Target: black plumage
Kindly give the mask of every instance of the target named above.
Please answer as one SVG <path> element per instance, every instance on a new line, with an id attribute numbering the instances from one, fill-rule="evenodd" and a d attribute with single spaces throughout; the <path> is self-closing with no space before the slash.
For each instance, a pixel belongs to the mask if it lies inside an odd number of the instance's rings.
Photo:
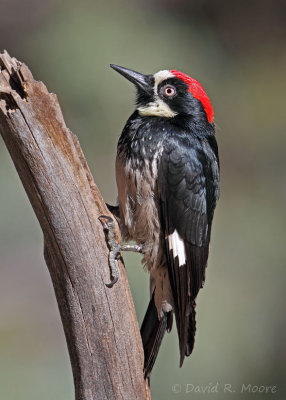
<path id="1" fill-rule="evenodd" d="M 214 210 L 219 196 L 219 166 L 217 145 L 214 133 L 210 104 L 206 103 L 205 92 L 198 92 L 197 86 L 194 90 L 187 78 L 176 77 L 176 71 L 162 71 L 154 75 L 143 75 L 120 67 L 112 66 L 136 85 L 138 90 L 136 110 L 127 122 L 118 143 L 117 166 L 117 182 L 119 195 L 120 223 L 124 239 L 132 239 L 142 246 L 145 264 L 151 275 L 151 300 L 142 325 L 141 331 L 145 355 L 145 374 L 149 375 L 153 367 L 165 330 L 171 330 L 173 312 L 175 313 L 180 349 L 180 366 L 185 356 L 189 356 L 193 350 L 196 327 L 195 316 L 195 301 L 198 293 L 204 282 Z"/>
<path id="2" fill-rule="evenodd" d="M 193 348 L 195 329 L 195 299 L 205 280 L 205 271 L 208 255 L 211 227 L 214 209 L 218 195 L 217 183 L 219 174 L 217 158 L 212 149 L 207 142 L 207 138 L 197 137 L 194 132 L 178 132 L 175 136 L 171 134 L 166 137 L 164 144 L 164 150 L 161 157 L 158 177 L 161 205 L 162 225 L 166 237 L 176 230 L 184 241 L 187 258 L 186 264 L 178 266 L 166 242 L 168 252 L 168 265 L 175 306 L 175 311 L 179 337 L 181 361 L 181 366 L 185 355 L 189 356 Z M 209 197 L 210 204 L 206 204 Z"/>

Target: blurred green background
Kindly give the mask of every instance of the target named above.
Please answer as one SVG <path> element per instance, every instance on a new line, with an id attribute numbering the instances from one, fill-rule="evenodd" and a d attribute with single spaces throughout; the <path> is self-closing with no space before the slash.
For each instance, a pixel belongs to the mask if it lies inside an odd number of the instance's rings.
<path id="1" fill-rule="evenodd" d="M 179 357 L 176 332 L 166 336 L 153 372 L 151 386 L 153 399 L 223 399 L 286 398 L 285 376 L 286 334 L 285 305 L 286 294 L 285 247 L 285 154 L 286 140 L 285 129 L 286 5 L 285 1 L 169 0 L 95 1 L 0 0 L 0 47 L 27 64 L 37 79 L 44 81 L 50 91 L 57 93 L 67 124 L 79 138 L 94 177 L 106 201 L 114 204 L 116 197 L 114 163 L 117 141 L 125 121 L 133 110 L 134 94 L 133 86 L 109 68 L 109 63 L 115 63 L 146 73 L 153 73 L 161 69 L 178 69 L 198 79 L 206 89 L 214 105 L 221 162 L 221 197 L 215 216 L 210 256 L 205 287 L 198 296 L 196 345 L 192 356 L 186 360 L 182 369 L 178 369 Z M 65 340 L 50 278 L 42 256 L 42 233 L 2 140 L 0 148 L 0 400 L 65 400 L 73 398 L 73 383 Z M 148 302 L 148 276 L 142 269 L 139 256 L 125 255 L 125 261 L 140 324 Z M 275 394 L 240 393 L 243 383 L 261 386 L 271 385 L 279 388 Z M 218 393 L 186 393 L 187 384 L 208 386 L 218 384 Z M 223 393 L 223 384 L 232 384 L 233 393 Z"/>

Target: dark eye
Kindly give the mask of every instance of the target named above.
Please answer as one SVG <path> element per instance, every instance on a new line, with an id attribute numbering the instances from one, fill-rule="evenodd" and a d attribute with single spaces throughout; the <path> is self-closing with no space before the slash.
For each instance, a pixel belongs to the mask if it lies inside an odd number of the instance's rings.
<path id="1" fill-rule="evenodd" d="M 176 89 L 172 86 L 166 86 L 163 91 L 164 95 L 169 97 L 173 97 L 176 93 Z"/>

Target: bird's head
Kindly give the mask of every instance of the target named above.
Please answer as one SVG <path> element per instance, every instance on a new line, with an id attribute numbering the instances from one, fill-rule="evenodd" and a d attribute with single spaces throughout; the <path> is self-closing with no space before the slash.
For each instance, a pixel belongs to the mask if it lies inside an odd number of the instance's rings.
<path id="1" fill-rule="evenodd" d="M 111 67 L 133 83 L 137 89 L 137 110 L 141 116 L 154 116 L 166 118 L 183 117 L 198 119 L 207 121 L 209 124 L 213 124 L 214 113 L 209 99 L 206 93 L 200 83 L 194 79 L 183 73 L 175 70 L 163 70 L 158 72 L 153 75 L 145 75 L 123 67 L 111 64 Z"/>

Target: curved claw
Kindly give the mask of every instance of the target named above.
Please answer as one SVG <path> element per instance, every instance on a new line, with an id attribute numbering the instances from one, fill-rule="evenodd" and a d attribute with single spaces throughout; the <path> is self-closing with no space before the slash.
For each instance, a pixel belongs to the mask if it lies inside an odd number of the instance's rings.
<path id="1" fill-rule="evenodd" d="M 109 288 L 112 288 L 114 284 L 118 281 L 118 276 L 117 276 L 113 278 L 110 283 L 106 283 L 105 285 Z"/>
<path id="2" fill-rule="evenodd" d="M 111 227 L 111 229 L 114 228 L 114 223 L 113 219 L 109 216 L 105 215 L 102 215 L 98 217 L 98 218 L 102 225 L 105 230 L 109 230 Z M 107 223 L 103 220 L 106 219 L 108 222 Z"/>

